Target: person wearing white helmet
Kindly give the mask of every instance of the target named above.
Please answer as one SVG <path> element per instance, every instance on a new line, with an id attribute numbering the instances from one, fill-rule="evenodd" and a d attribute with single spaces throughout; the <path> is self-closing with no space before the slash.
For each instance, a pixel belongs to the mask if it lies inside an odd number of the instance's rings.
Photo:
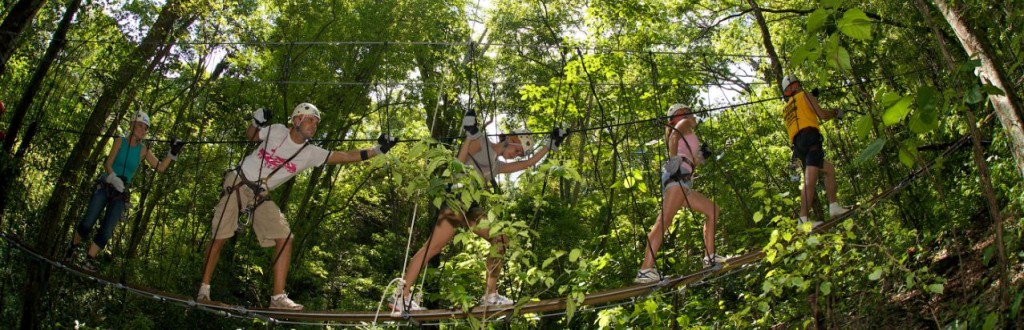
<path id="1" fill-rule="evenodd" d="M 272 112 L 260 108 L 252 114 L 252 123 L 245 134 L 251 141 L 259 143 L 258 148 L 242 160 L 236 168 L 226 173 L 222 185 L 223 190 L 212 220 L 211 230 L 213 239 L 208 248 L 197 301 L 210 301 L 210 282 L 224 244 L 239 228 L 239 216 L 241 212 L 248 213 L 257 239 L 262 247 L 275 247 L 275 257 L 272 262 L 274 282 L 269 306 L 273 309 L 300 310 L 304 307 L 290 299 L 284 291 L 290 260 L 292 242 L 295 236 L 280 209 L 269 197 L 269 192 L 283 184 L 299 173 L 312 167 L 359 162 L 386 153 L 397 143 L 396 139 L 384 133 L 377 138 L 378 145 L 369 149 L 345 151 L 329 151 L 312 144 L 310 140 L 316 133 L 321 117 L 319 109 L 311 103 L 300 103 L 293 110 L 290 118 L 291 128 L 281 124 L 269 125 Z"/>
<path id="2" fill-rule="evenodd" d="M 469 110 L 463 118 L 463 127 L 467 134 L 456 159 L 464 164 L 475 169 L 488 184 L 496 186 L 495 176 L 524 170 L 536 164 L 550 151 L 556 151 L 568 134 L 567 130 L 557 128 L 550 133 L 547 142 L 535 153 L 531 152 L 535 146 L 530 130 L 518 129 L 508 134 L 500 135 L 498 142 L 490 142 L 478 126 L 474 110 Z M 453 239 L 457 227 L 466 227 L 473 228 L 487 212 L 484 207 L 474 202 L 466 212 L 461 212 L 446 205 L 442 206 L 432 233 L 428 240 L 409 260 L 404 277 L 390 301 L 393 315 L 399 316 L 408 311 L 424 309 L 411 298 L 411 286 L 416 280 L 424 264 L 438 254 Z M 497 293 L 497 282 L 503 266 L 502 255 L 508 242 L 505 236 L 491 236 L 487 227 L 473 231 L 478 235 L 488 240 L 496 250 L 498 256 L 489 256 L 486 261 L 486 283 L 483 296 L 480 302 L 481 306 L 500 305 L 511 305 L 514 301 Z M 499 156 L 508 161 L 527 156 L 524 160 L 508 162 L 498 160 Z"/>
<path id="3" fill-rule="evenodd" d="M 684 206 L 708 217 L 704 224 L 703 236 L 705 251 L 703 262 L 705 267 L 715 270 L 720 269 L 725 259 L 716 254 L 714 235 L 720 208 L 711 200 L 692 188 L 693 173 L 698 166 L 704 164 L 705 158 L 710 156 L 710 150 L 701 144 L 694 130 L 697 123 L 689 107 L 678 103 L 670 106 L 667 113 L 669 121 L 665 130 L 665 135 L 669 156 L 662 169 L 661 183 L 663 195 L 662 206 L 655 223 L 648 235 L 648 244 L 645 250 L 645 256 L 634 282 L 639 283 L 654 283 L 662 280 L 662 276 L 655 267 L 655 258 L 664 240 L 665 233 L 671 226 L 673 218 Z"/>
<path id="4" fill-rule="evenodd" d="M 829 202 L 829 213 L 832 218 L 850 211 L 838 203 L 836 193 L 837 188 L 835 167 L 826 159 L 822 144 L 823 139 L 818 122 L 843 116 L 841 110 L 822 109 L 815 96 L 804 91 L 799 80 L 794 75 L 787 75 L 782 82 L 783 96 L 786 102 L 782 110 L 782 114 L 793 152 L 793 157 L 800 160 L 804 173 L 804 181 L 801 196 L 801 206 L 798 222 L 801 224 L 809 222 L 808 215 L 816 194 L 817 181 L 819 173 L 824 175 L 825 182 L 826 196 Z M 810 226 L 816 227 L 823 223 L 815 220 Z"/>
<path id="5" fill-rule="evenodd" d="M 158 172 L 165 172 L 172 160 L 176 160 L 183 146 L 182 142 L 176 139 L 172 142 L 167 154 L 163 160 L 158 160 L 154 154 L 144 143 L 150 124 L 150 117 L 144 112 L 139 111 L 134 114 L 130 122 L 129 134 L 115 139 L 104 165 L 105 172 L 96 181 L 93 192 L 84 215 L 77 225 L 73 240 L 65 254 L 65 259 L 72 260 L 77 253 L 79 245 L 85 237 L 88 237 L 101 212 L 106 208 L 106 215 L 87 252 L 86 262 L 82 266 L 85 270 L 96 271 L 96 255 L 105 247 L 122 215 L 129 197 L 128 186 L 132 181 L 141 161 L 145 160 L 149 165 L 155 167 Z"/>

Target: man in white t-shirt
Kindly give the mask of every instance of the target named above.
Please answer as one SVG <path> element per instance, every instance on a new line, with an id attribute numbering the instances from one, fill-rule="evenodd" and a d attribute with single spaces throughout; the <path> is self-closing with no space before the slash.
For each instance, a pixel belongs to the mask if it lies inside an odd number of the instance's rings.
<path id="1" fill-rule="evenodd" d="M 289 299 L 284 291 L 285 282 L 290 264 L 291 244 L 294 237 L 284 216 L 279 208 L 269 197 L 269 192 L 287 181 L 303 170 L 317 166 L 350 163 L 364 160 L 386 153 L 398 140 L 383 133 L 378 139 L 378 145 L 372 149 L 356 150 L 346 152 L 326 150 L 309 142 L 316 132 L 320 117 L 320 111 L 311 103 L 301 103 L 293 110 L 291 118 L 292 128 L 279 124 L 268 125 L 270 112 L 261 108 L 253 113 L 252 125 L 248 127 L 246 134 L 251 141 L 260 143 L 258 148 L 242 160 L 236 169 L 226 173 L 223 183 L 223 191 L 212 220 L 212 242 L 208 248 L 201 285 L 197 297 L 198 301 L 210 301 L 210 281 L 221 251 L 227 239 L 233 236 L 238 228 L 239 211 L 250 212 L 253 229 L 261 247 L 275 247 L 275 257 L 273 267 L 274 280 L 270 308 L 279 309 L 301 310 L 303 306 Z"/>

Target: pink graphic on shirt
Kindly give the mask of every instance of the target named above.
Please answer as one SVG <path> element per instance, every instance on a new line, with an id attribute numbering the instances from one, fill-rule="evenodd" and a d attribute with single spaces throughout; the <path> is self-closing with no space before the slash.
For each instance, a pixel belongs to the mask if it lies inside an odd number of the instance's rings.
<path id="1" fill-rule="evenodd" d="M 267 153 L 265 149 L 260 149 L 258 155 L 259 158 L 263 160 L 264 167 L 270 169 L 277 169 L 283 165 L 285 170 L 291 173 L 296 173 L 297 167 L 293 162 L 289 162 L 285 163 L 286 159 L 276 156 L 276 149 L 272 149 L 271 153 Z"/>

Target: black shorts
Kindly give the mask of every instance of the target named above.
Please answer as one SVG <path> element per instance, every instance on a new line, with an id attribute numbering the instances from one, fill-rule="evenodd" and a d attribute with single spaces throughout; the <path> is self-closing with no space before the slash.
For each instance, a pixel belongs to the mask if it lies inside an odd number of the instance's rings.
<path id="1" fill-rule="evenodd" d="M 793 150 L 793 156 L 801 161 L 802 167 L 813 166 L 813 167 L 822 168 L 824 164 L 825 154 L 822 147 L 823 137 L 817 128 L 803 128 L 794 136 L 792 148 Z"/>

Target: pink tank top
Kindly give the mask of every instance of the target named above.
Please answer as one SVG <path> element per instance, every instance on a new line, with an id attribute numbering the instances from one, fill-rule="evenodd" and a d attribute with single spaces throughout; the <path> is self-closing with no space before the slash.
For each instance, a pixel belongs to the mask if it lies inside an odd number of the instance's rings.
<path id="1" fill-rule="evenodd" d="M 691 131 L 683 135 L 678 142 L 677 148 L 677 152 L 681 157 L 689 160 L 689 162 L 684 161 L 682 166 L 687 169 L 692 173 L 694 167 L 690 164 L 696 162 L 700 147 L 700 143 L 695 133 Z"/>

